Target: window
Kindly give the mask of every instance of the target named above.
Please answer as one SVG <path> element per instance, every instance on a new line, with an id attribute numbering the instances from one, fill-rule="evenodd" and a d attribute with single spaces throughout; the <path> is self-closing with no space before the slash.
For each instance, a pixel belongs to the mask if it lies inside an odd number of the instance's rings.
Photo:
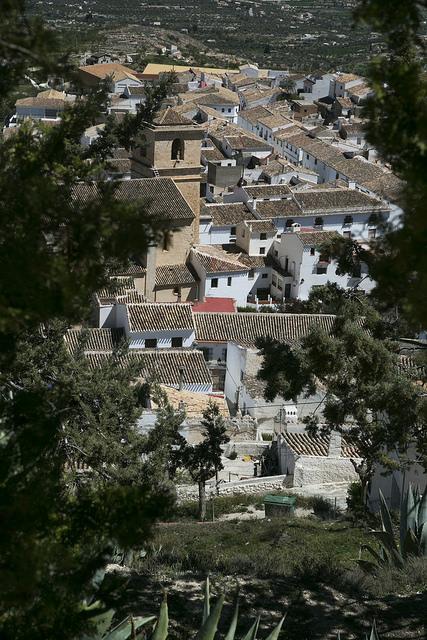
<path id="1" fill-rule="evenodd" d="M 241 371 L 240 376 L 240 380 L 243 381 L 244 377 L 244 371 Z"/>
<path id="2" fill-rule="evenodd" d="M 268 278 L 268 274 L 267 273 L 263 273 L 261 277 L 262 279 L 266 279 Z"/>
<path id="3" fill-rule="evenodd" d="M 277 235 L 278 240 L 279 239 L 281 238 L 281 234 L 279 232 Z"/>
<path id="4" fill-rule="evenodd" d="M 232 236 L 236 236 L 236 227 L 234 226 L 232 227 L 231 227 L 230 231 L 230 235 Z"/>
<path id="5" fill-rule="evenodd" d="M 228 108 L 228 113 L 231 113 L 231 108 Z"/>
<path id="6" fill-rule="evenodd" d="M 283 290 L 283 279 L 282 281 L 279 277 L 277 284 L 277 288 L 281 291 Z"/>
<path id="7" fill-rule="evenodd" d="M 273 286 L 277 286 L 277 279 L 275 275 L 272 275 L 272 284 Z"/>
<path id="8" fill-rule="evenodd" d="M 145 347 L 148 348 L 157 348 L 157 339 L 153 338 L 151 339 L 145 339 Z"/>
<path id="9" fill-rule="evenodd" d="M 315 249 L 316 248 L 312 247 L 310 249 L 310 255 L 313 256 L 315 255 Z"/>
<path id="10" fill-rule="evenodd" d="M 221 109 L 222 113 L 225 113 L 225 108 L 223 108 Z"/>
<path id="11" fill-rule="evenodd" d="M 274 256 L 277 257 L 278 257 L 279 252 L 277 251 L 279 250 L 274 250 Z"/>
<path id="12" fill-rule="evenodd" d="M 260 247 L 259 252 L 260 255 L 265 255 L 265 252 L 266 248 L 264 247 Z"/>
<path id="13" fill-rule="evenodd" d="M 249 280 L 253 280 L 254 278 L 254 271 L 255 270 L 251 269 L 248 274 L 248 278 Z"/>
<path id="14" fill-rule="evenodd" d="M 218 288 L 218 278 L 212 278 L 211 281 L 211 287 L 214 288 Z"/>
<path id="15" fill-rule="evenodd" d="M 336 178 L 338 181 L 339 177 L 339 173 L 336 173 Z"/>
<path id="16" fill-rule="evenodd" d="M 350 215 L 348 215 L 344 217 L 343 225 L 345 226 L 349 226 L 353 224 L 353 217 Z"/>
<path id="17" fill-rule="evenodd" d="M 164 251 L 168 251 L 169 249 L 169 237 L 167 233 L 166 232 L 163 236 L 162 250 Z"/>
<path id="18" fill-rule="evenodd" d="M 231 286 L 232 284 L 232 277 L 228 277 L 227 280 L 227 286 Z"/>
<path id="19" fill-rule="evenodd" d="M 173 160 L 183 160 L 184 158 L 184 142 L 181 138 L 177 138 L 172 141 L 171 158 Z"/>
<path id="20" fill-rule="evenodd" d="M 316 157 L 314 160 L 314 164 L 317 165 L 318 161 Z"/>
<path id="21" fill-rule="evenodd" d="M 314 222 L 314 226 L 317 227 L 323 227 L 324 222 L 322 217 L 316 217 Z"/>
<path id="22" fill-rule="evenodd" d="M 369 239 L 373 239 L 376 238 L 376 228 L 371 228 L 369 229 L 368 230 L 368 237 Z"/>
<path id="23" fill-rule="evenodd" d="M 267 234 L 265 232 L 261 232 L 263 233 L 260 233 L 260 240 L 266 240 L 267 238 Z"/>
<path id="24" fill-rule="evenodd" d="M 183 346 L 183 338 L 181 337 L 173 337 L 171 342 L 171 346 L 174 348 L 179 348 Z"/>
<path id="25" fill-rule="evenodd" d="M 58 115 L 58 111 L 55 109 L 45 109 L 45 117 L 51 119 L 56 119 Z"/>

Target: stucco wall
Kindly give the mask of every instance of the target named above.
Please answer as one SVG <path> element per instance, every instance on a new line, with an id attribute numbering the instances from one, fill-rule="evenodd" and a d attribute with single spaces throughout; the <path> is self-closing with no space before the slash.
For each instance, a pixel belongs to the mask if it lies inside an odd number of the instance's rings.
<path id="1" fill-rule="evenodd" d="M 301 487 L 306 485 L 317 484 L 341 482 L 350 482 L 357 481 L 358 477 L 351 462 L 348 458 L 339 458 L 315 456 L 295 456 L 294 479 L 294 487 Z"/>
<path id="2" fill-rule="evenodd" d="M 285 489 L 285 482 L 286 478 L 282 475 L 270 476 L 235 482 L 225 483 L 221 483 L 218 488 L 219 495 L 247 495 L 261 493 L 267 493 L 273 491 L 279 491 Z M 198 498 L 198 488 L 193 485 L 179 485 L 176 487 L 177 491 L 178 501 L 181 502 L 188 500 L 194 500 Z M 207 484 L 207 496 L 216 495 L 214 484 L 212 482 Z"/>

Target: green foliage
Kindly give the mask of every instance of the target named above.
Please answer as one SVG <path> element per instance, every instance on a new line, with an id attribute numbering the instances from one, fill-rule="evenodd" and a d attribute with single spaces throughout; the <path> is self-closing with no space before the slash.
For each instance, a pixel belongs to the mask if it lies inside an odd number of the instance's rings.
<path id="1" fill-rule="evenodd" d="M 132 255 L 143 252 L 149 242 L 165 231 L 147 215 L 145 203 L 130 205 L 116 200 L 114 182 L 97 184 L 92 202 L 78 198 L 77 184 L 97 182 L 111 153 L 112 137 L 87 150 L 79 146 L 82 132 L 96 121 L 106 99 L 104 88 L 87 96 L 65 111 L 60 124 L 52 128 L 26 123 L 7 139 L 0 139 L 0 257 L 2 264 L 0 288 L 0 409 L 1 427 L 0 450 L 0 551 L 2 570 L 0 589 L 0 634 L 5 640 L 26 638 L 30 628 L 32 640 L 76 637 L 86 625 L 85 613 L 81 608 L 81 597 L 92 594 L 94 575 L 111 559 L 115 546 L 125 550 L 145 543 L 154 520 L 171 501 L 170 491 L 162 483 L 155 488 L 141 461 L 144 442 L 135 427 L 143 396 L 141 388 L 130 385 L 134 378 L 132 367 L 122 368 L 115 355 L 95 372 L 90 370 L 80 349 L 73 359 L 64 347 L 63 333 L 69 324 L 81 319 L 88 310 L 92 293 L 107 282 L 110 261 L 124 262 Z M 0 4 L 0 99 L 7 100 L 15 85 L 35 66 L 44 81 L 48 71 L 72 80 L 66 63 L 54 64 L 55 34 L 24 14 L 24 2 L 6 0 Z M 88 469 L 84 475 L 79 469 L 83 463 Z"/>
<path id="2" fill-rule="evenodd" d="M 206 510 L 205 483 L 223 468 L 221 460 L 222 450 L 220 446 L 229 442 L 229 438 L 226 434 L 225 422 L 220 413 L 219 407 L 217 403 L 210 401 L 203 414 L 203 420 L 201 421 L 203 441 L 194 446 L 188 445 L 182 448 L 180 455 L 180 459 L 182 464 L 188 471 L 193 480 L 199 485 L 199 500 L 200 518 L 205 520 Z"/>
<path id="3" fill-rule="evenodd" d="M 220 595 L 212 607 L 210 603 L 210 593 L 209 578 L 207 578 L 204 587 L 204 599 L 202 623 L 195 637 L 198 640 L 214 640 L 217 632 L 225 599 L 224 595 Z M 160 614 L 153 634 L 150 640 L 165 640 L 168 636 L 168 622 L 169 624 L 167 601 L 165 597 L 161 605 Z M 225 636 L 225 640 L 234 640 L 236 636 L 236 631 L 238 623 L 238 603 L 236 602 L 230 625 Z M 259 624 L 259 617 L 245 635 L 243 640 L 256 640 L 256 636 Z M 266 640 L 276 640 L 279 636 L 285 618 L 284 616 L 268 636 Z"/>
<path id="4" fill-rule="evenodd" d="M 316 326 L 302 341 L 300 346 L 293 348 L 266 338 L 259 340 L 258 344 L 264 356 L 264 362 L 259 374 L 260 378 L 266 381 L 266 399 L 273 400 L 277 395 L 296 401 L 299 395 L 311 395 L 321 386 L 323 398 L 316 408 L 305 420 L 308 430 L 317 432 L 322 421 L 322 432 L 339 431 L 356 444 L 363 462 L 355 467 L 365 488 L 373 474 L 375 462 L 381 459 L 384 464 L 392 464 L 383 449 L 396 447 L 404 449 L 412 439 L 418 439 L 418 443 L 424 447 L 419 426 L 426 400 L 420 396 L 417 386 L 404 374 L 400 372 L 394 344 L 387 340 L 377 339 L 374 334 L 381 331 L 381 324 L 375 314 L 367 314 L 362 327 L 357 304 L 352 302 L 336 319 L 331 334 Z M 322 416 L 317 415 L 320 408 Z"/>
<path id="5" fill-rule="evenodd" d="M 400 543 L 396 543 L 394 528 L 389 510 L 382 492 L 379 493 L 382 530 L 373 532 L 374 536 L 380 544 L 380 549 L 379 553 L 369 545 L 362 545 L 361 549 L 369 552 L 375 562 L 360 559 L 359 563 L 365 570 L 375 571 L 382 566 L 393 566 L 400 569 L 411 556 L 427 557 L 427 489 L 421 496 L 415 487 L 409 485 L 402 500 L 400 512 Z"/>

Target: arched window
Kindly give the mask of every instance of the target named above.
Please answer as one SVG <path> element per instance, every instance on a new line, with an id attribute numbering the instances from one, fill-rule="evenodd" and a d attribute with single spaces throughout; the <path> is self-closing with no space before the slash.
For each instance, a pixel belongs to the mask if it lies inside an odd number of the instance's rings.
<path id="1" fill-rule="evenodd" d="M 316 217 L 314 222 L 314 226 L 317 227 L 323 227 L 324 222 L 322 217 Z"/>
<path id="2" fill-rule="evenodd" d="M 353 224 L 353 217 L 350 215 L 348 215 L 344 217 L 344 221 L 343 222 L 344 226 L 349 226 Z"/>
<path id="3" fill-rule="evenodd" d="M 294 223 L 294 220 L 292 219 L 288 219 L 285 224 L 286 228 L 290 228 Z"/>
<path id="4" fill-rule="evenodd" d="M 171 158 L 173 160 L 183 160 L 184 158 L 184 141 L 179 138 L 175 138 L 172 143 Z"/>

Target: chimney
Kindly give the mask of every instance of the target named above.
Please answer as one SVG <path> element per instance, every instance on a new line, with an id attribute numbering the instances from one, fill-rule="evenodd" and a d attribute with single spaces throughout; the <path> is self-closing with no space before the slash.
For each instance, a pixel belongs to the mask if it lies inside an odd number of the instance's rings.
<path id="1" fill-rule="evenodd" d="M 341 457 L 341 434 L 336 431 L 332 431 L 330 435 L 329 445 L 328 450 L 328 457 L 335 457 L 333 458 Z"/>
<path id="2" fill-rule="evenodd" d="M 156 246 L 149 246 L 147 250 L 146 259 L 146 269 L 145 292 L 145 296 L 146 300 L 150 302 L 154 301 L 155 280 L 156 276 Z"/>
<path id="3" fill-rule="evenodd" d="M 256 201 L 256 197 L 254 197 L 253 200 L 252 205 L 253 211 L 256 211 L 257 202 Z"/>
<path id="4" fill-rule="evenodd" d="M 178 386 L 179 391 L 182 391 L 183 389 L 184 370 L 181 366 L 179 369 L 179 388 Z"/>

